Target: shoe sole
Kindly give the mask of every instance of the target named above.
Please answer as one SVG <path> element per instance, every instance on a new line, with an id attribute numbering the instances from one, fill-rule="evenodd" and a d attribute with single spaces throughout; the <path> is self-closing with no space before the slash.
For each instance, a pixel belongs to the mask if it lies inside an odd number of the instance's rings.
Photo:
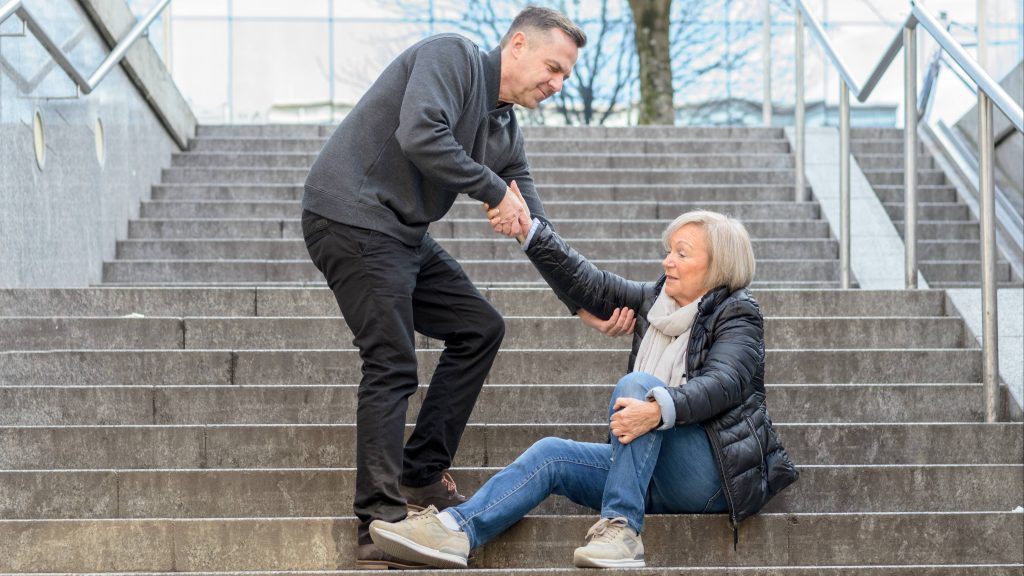
<path id="1" fill-rule="evenodd" d="M 386 553 L 401 558 L 417 562 L 421 562 L 437 568 L 467 568 L 467 560 L 459 556 L 423 546 L 396 534 L 380 530 L 371 525 L 370 534 L 375 545 Z"/>
<path id="2" fill-rule="evenodd" d="M 574 566 L 581 568 L 642 568 L 646 567 L 644 559 L 626 559 L 620 560 L 583 558 L 574 556 Z"/>

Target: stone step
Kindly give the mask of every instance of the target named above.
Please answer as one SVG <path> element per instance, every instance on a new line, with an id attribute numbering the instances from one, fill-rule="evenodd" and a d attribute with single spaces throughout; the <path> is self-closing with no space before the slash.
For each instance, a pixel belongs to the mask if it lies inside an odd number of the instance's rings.
<path id="1" fill-rule="evenodd" d="M 936 203 L 918 202 L 918 220 L 925 220 L 938 221 L 942 220 L 955 221 L 968 221 L 973 218 L 966 204 L 954 203 Z M 890 218 L 895 221 L 904 221 L 905 206 L 903 202 L 898 203 L 884 203 L 883 205 Z"/>
<path id="2" fill-rule="evenodd" d="M 322 275 L 308 259 L 282 260 L 118 260 L 104 264 L 104 282 L 116 284 L 153 284 L 158 282 L 203 284 L 258 283 L 323 283 Z M 837 262 L 831 259 L 813 260 L 774 260 L 762 259 L 759 265 L 758 275 L 752 286 L 756 287 L 803 282 L 829 283 L 837 280 Z M 477 284 L 507 283 L 543 285 L 542 278 L 529 261 L 474 260 L 462 259 L 461 266 Z M 593 259 L 595 264 L 606 270 L 624 277 L 640 280 L 656 279 L 663 273 L 660 260 L 626 259 L 612 260 Z"/>
<path id="3" fill-rule="evenodd" d="M 891 139 L 877 140 L 851 139 L 850 145 L 852 153 L 858 157 L 865 154 L 884 154 L 902 157 L 904 150 L 904 144 L 902 139 L 897 140 Z M 918 151 L 919 155 L 928 155 L 927 149 L 923 142 L 918 142 Z"/>
<path id="4" fill-rule="evenodd" d="M 864 169 L 863 171 L 868 181 L 872 186 L 883 185 L 898 185 L 902 186 L 904 177 L 903 170 L 880 170 Z M 918 184 L 923 185 L 941 185 L 948 184 L 944 172 L 937 169 L 919 169 L 917 175 Z"/>
<path id="5" fill-rule="evenodd" d="M 544 206 L 548 218 L 571 219 L 629 218 L 634 219 L 672 219 L 686 211 L 704 209 L 725 213 L 742 220 L 813 220 L 819 218 L 818 203 L 774 202 L 768 203 L 722 202 L 620 201 L 548 201 Z M 295 218 L 303 212 L 299 201 L 188 201 L 149 201 L 142 204 L 139 217 L 148 219 L 267 218 Z M 482 203 L 474 201 L 459 201 L 454 204 L 445 217 L 451 219 L 464 219 L 481 218 L 484 213 Z"/>
<path id="6" fill-rule="evenodd" d="M 531 151 L 527 156 L 532 170 L 547 168 L 596 169 L 784 169 L 794 167 L 794 159 L 786 153 L 771 153 L 765 154 L 722 152 L 707 147 L 702 153 L 679 154 L 629 153 L 622 152 L 606 155 L 602 154 Z M 171 166 L 179 168 L 298 168 L 310 170 L 316 158 L 316 154 L 296 153 L 209 153 L 186 152 L 172 155 Z"/>
<path id="7" fill-rule="evenodd" d="M 244 138 L 248 139 L 271 138 L 275 139 L 288 138 L 320 139 L 330 135 L 334 130 L 334 125 L 306 124 L 277 124 L 247 125 L 233 124 L 231 125 L 198 125 L 196 131 L 196 139 L 203 138 Z"/>
<path id="8" fill-rule="evenodd" d="M 208 152 L 267 153 L 293 153 L 318 154 L 328 139 L 319 137 L 311 138 L 294 137 L 288 138 L 253 138 L 200 136 L 190 140 L 188 150 L 196 153 Z"/>
<path id="9" fill-rule="evenodd" d="M 924 239 L 940 239 L 952 241 L 967 240 L 978 241 L 980 232 L 978 223 L 969 221 L 930 221 L 918 220 L 918 237 Z M 901 238 L 904 234 L 903 221 L 894 221 L 894 225 Z"/>
<path id="10" fill-rule="evenodd" d="M 621 139 L 591 138 L 581 140 L 577 138 L 539 138 L 531 137 L 525 141 L 527 153 L 649 154 L 682 154 L 703 153 L 711 150 L 721 153 L 729 152 L 747 154 L 785 154 L 791 151 L 788 142 L 782 139 L 758 140 L 720 138 L 682 139 L 645 139 L 641 138 Z M 199 137 L 192 140 L 189 148 L 190 152 L 287 153 L 317 154 L 328 138 L 229 138 Z"/>
<path id="11" fill-rule="evenodd" d="M 855 153 L 855 158 L 862 170 L 904 170 L 904 156 L 901 149 L 899 153 L 895 154 L 877 153 L 872 148 L 870 153 Z M 930 154 L 918 154 L 916 167 L 918 171 L 924 169 L 931 170 L 936 169 L 935 161 Z"/>
<path id="12" fill-rule="evenodd" d="M 361 379 L 358 351 L 353 349 L 311 350 L 260 350 L 214 351 L 173 350 L 0 352 L 0 385 L 101 385 L 105 384 L 144 385 L 232 384 L 237 385 L 277 384 L 329 384 L 341 382 L 357 382 Z M 765 382 L 805 384 L 854 382 L 894 384 L 928 382 L 945 383 L 975 383 L 981 379 L 981 351 L 974 349 L 955 349 L 793 350 L 769 349 L 766 356 Z M 600 350 L 511 349 L 500 352 L 486 382 L 493 384 L 580 384 L 600 382 L 616 382 L 626 369 L 628 352 L 624 349 Z M 441 351 L 418 350 L 419 381 L 428 382 Z"/>
<path id="13" fill-rule="evenodd" d="M 647 562 L 651 566 L 764 566 L 868 564 L 1021 564 L 1024 552 L 1018 545 L 1024 536 L 1024 515 L 1008 512 L 937 512 L 933 513 L 761 514 L 741 525 L 738 552 L 733 551 L 733 531 L 722 515 L 648 515 L 644 537 Z M 168 519 L 0 521 L 0 570 L 18 572 L 205 571 L 214 570 L 320 570 L 351 566 L 354 561 L 356 519 L 349 517 L 258 519 Z M 529 516 L 502 535 L 479 549 L 473 566 L 489 568 L 570 566 L 573 548 L 579 546 L 597 514 L 578 516 Z M 693 535 L 697 546 L 679 546 L 679 534 Z"/>
<path id="14" fill-rule="evenodd" d="M 172 281 L 155 282 L 104 282 L 104 286 L 113 288 L 130 287 L 197 288 L 209 287 L 218 288 L 239 288 L 254 287 L 279 288 L 298 288 L 315 287 L 324 285 L 324 281 L 299 281 L 295 280 L 258 282 L 244 281 Z M 768 281 L 760 280 L 751 284 L 752 289 L 773 289 L 822 290 L 840 289 L 840 281 L 798 281 L 794 280 L 778 281 Z M 488 290 L 493 288 L 538 289 L 548 286 L 543 282 L 513 281 L 497 281 L 493 282 L 476 282 L 477 289 Z M 855 278 L 850 287 L 857 290 L 861 287 Z"/>
<path id="15" fill-rule="evenodd" d="M 163 219 L 138 219 L 129 222 L 128 237 L 132 239 L 151 238 L 185 239 L 302 238 L 301 222 L 297 217 L 293 219 Z M 628 238 L 659 238 L 672 220 L 587 219 L 551 219 L 551 223 L 564 238 Z M 743 223 L 753 239 L 784 239 L 807 238 L 830 239 L 828 223 L 823 220 L 803 221 L 763 220 L 748 220 Z M 499 238 L 481 213 L 479 218 L 463 219 L 447 219 L 432 223 L 429 229 L 431 235 L 437 239 L 460 238 Z"/>
<path id="16" fill-rule="evenodd" d="M 0 426 L 114 425 L 317 424 L 354 423 L 357 385 L 271 385 L 129 386 L 50 385 L 0 386 Z M 984 420 L 983 390 L 981 384 L 913 384 L 897 385 L 844 383 L 840 384 L 785 384 L 765 386 L 775 423 L 908 423 L 979 422 Z M 602 423 L 613 384 L 577 385 L 510 385 L 490 384 L 483 387 L 471 421 L 493 424 L 563 423 Z M 408 422 L 413 422 L 427 388 L 423 385 L 410 398 Z M 624 371 L 626 362 L 623 354 L 619 372 Z M 859 444 L 854 449 L 876 448 Z"/>
<path id="17" fill-rule="evenodd" d="M 715 184 L 699 185 L 638 185 L 634 184 L 612 185 L 587 185 L 555 184 L 543 185 L 541 192 L 546 202 L 555 201 L 663 201 L 720 202 L 789 202 L 794 200 L 793 183 L 763 185 L 755 183 L 747 185 Z M 303 194 L 302 185 L 272 184 L 161 184 L 153 186 L 152 200 L 265 201 L 300 201 Z"/>
<path id="18" fill-rule="evenodd" d="M 209 260 L 214 259 L 237 260 L 265 259 L 270 260 L 297 260 L 310 257 L 302 239 L 275 240 L 127 240 L 117 242 L 116 256 L 117 260 Z M 756 259 L 838 259 L 838 243 L 830 239 L 754 239 L 752 243 Z M 594 259 L 618 259 L 628 257 L 649 257 L 663 251 L 660 240 L 598 239 L 571 239 L 571 245 L 582 254 Z M 512 260 L 523 258 L 521 245 L 498 236 L 492 239 L 441 239 L 440 244 L 457 260 L 491 259 Z"/>
<path id="19" fill-rule="evenodd" d="M 92 318 L 52 317 L 48 318 L 0 318 L 0 350 L 181 349 L 192 350 L 223 349 L 304 349 L 335 348 L 352 344 L 352 334 L 342 318 L 216 318 L 196 317 L 174 318 Z M 963 324 L 959 318 L 839 318 L 769 318 L 764 323 L 766 346 L 773 349 L 862 349 L 897 348 L 911 343 L 918 348 L 960 348 L 967 344 Z M 504 349 L 530 349 L 539 345 L 559 349 L 630 349 L 631 339 L 611 339 L 586 326 L 575 317 L 505 317 L 506 332 L 502 345 Z M 440 341 L 417 334 L 417 348 L 442 348 Z"/>
<path id="20" fill-rule="evenodd" d="M 626 140 L 635 138 L 648 139 L 680 139 L 689 140 L 708 139 L 785 140 L 783 128 L 751 127 L 734 126 L 724 127 L 686 127 L 649 125 L 645 126 L 614 127 L 608 126 L 522 126 L 526 142 L 540 138 L 553 138 L 587 140 L 598 139 Z"/>
<path id="21" fill-rule="evenodd" d="M 919 186 L 917 190 L 917 195 L 919 203 L 954 203 L 958 202 L 957 193 L 954 187 L 946 185 L 937 185 L 933 186 Z M 874 184 L 873 188 L 881 202 L 886 203 L 902 203 L 904 200 L 904 188 L 901 184 L 897 185 L 882 185 Z"/>
<path id="22" fill-rule="evenodd" d="M 628 569 L 624 568 L 616 569 L 615 574 L 623 576 L 729 576 L 736 574 L 747 576 L 806 576 L 810 574 L 828 576 L 1018 576 L 1024 564 L 972 564 L 933 565 L 911 564 L 907 565 L 783 566 L 761 567 L 652 567 Z M 473 568 L 471 573 L 475 576 L 553 576 L 593 576 L 594 569 L 587 568 L 549 567 L 538 568 L 503 568 L 499 569 Z M 277 576 L 281 571 L 246 570 L 242 572 L 235 571 L 201 572 L 146 572 L 147 576 Z M 375 576 L 381 573 L 375 570 L 339 569 L 310 571 L 294 570 L 287 573 L 296 576 Z M 452 574 L 452 570 L 432 569 L 417 569 L 416 576 L 443 576 Z M 12 576 L 1 572 L 0 576 Z"/>
<path id="23" fill-rule="evenodd" d="M 918 256 L 920 260 L 967 260 L 980 259 L 981 250 L 980 243 L 976 240 L 944 240 L 940 239 L 930 240 L 918 239 Z"/>
<path id="24" fill-rule="evenodd" d="M 948 289 L 979 288 L 981 284 L 980 280 L 976 281 L 942 281 L 930 282 L 930 284 L 937 288 Z M 1008 288 L 1011 289 L 1020 289 L 1024 288 L 1024 281 L 1014 277 L 1014 279 L 997 283 L 997 288 L 1002 289 Z"/>
<path id="25" fill-rule="evenodd" d="M 340 313 L 332 293 L 325 286 L 314 288 L 281 288 L 259 287 L 237 288 L 113 288 L 109 287 L 52 289 L 0 289 L 0 316 L 116 316 L 136 313 L 151 316 L 225 316 L 232 317 L 272 316 L 334 317 Z M 943 316 L 947 314 L 945 293 L 940 290 L 753 290 L 765 316 L 831 317 L 836 316 Z M 502 314 L 508 316 L 524 315 L 565 316 L 567 311 L 548 288 L 524 289 L 494 288 L 481 291 Z"/>
<path id="26" fill-rule="evenodd" d="M 549 169 L 532 169 L 531 173 L 538 186 L 554 184 L 732 184 L 785 184 L 795 182 L 792 169 L 756 169 L 734 170 L 703 169 L 681 170 L 656 169 L 644 170 L 612 169 Z M 162 170 L 162 183 L 284 184 L 301 185 L 308 175 L 308 169 L 242 168 L 167 168 Z M 921 172 L 921 184 L 933 183 L 929 172 Z"/>
<path id="27" fill-rule="evenodd" d="M 544 138 L 530 137 L 525 140 L 527 153 L 578 154 L 610 155 L 623 154 L 673 154 L 728 153 L 749 155 L 754 154 L 791 154 L 789 142 L 783 139 L 701 138 L 671 139 L 557 138 Z"/>
<path id="28" fill-rule="evenodd" d="M 7 519 L 266 518 L 327 517 L 350 509 L 355 490 L 355 468 L 329 468 L 307 469 L 88 470 L 0 471 L 0 517 Z M 1024 502 L 1024 464 L 1013 464 L 838 466 L 800 465 L 800 482 L 777 496 L 764 508 L 763 513 L 828 513 L 835 514 L 877 512 L 1010 511 Z M 500 467 L 451 469 L 462 493 L 474 494 Z M 562 497 L 553 497 L 530 512 L 534 515 L 585 515 L 591 511 Z"/>
<path id="29" fill-rule="evenodd" d="M 324 276 L 307 257 L 301 260 L 119 260 L 103 263 L 103 280 L 110 283 L 206 282 L 321 282 Z M 838 261 L 826 260 L 759 260 L 754 287 L 764 282 L 812 281 L 819 282 L 838 281 Z M 473 282 L 543 282 L 541 275 L 528 260 L 509 261 L 495 260 L 464 260 L 459 264 Z M 655 280 L 664 273 L 660 260 L 623 259 L 619 260 L 595 260 L 593 263 L 602 269 L 629 279 L 642 280 Z"/>
<path id="30" fill-rule="evenodd" d="M 851 141 L 879 140 L 898 141 L 902 142 L 903 138 L 903 128 L 873 127 L 857 127 L 851 129 Z"/>
<path id="31" fill-rule="evenodd" d="M 980 283 L 982 275 L 981 260 L 971 261 L 919 261 L 919 268 L 921 272 L 929 282 L 971 282 Z M 1006 283 L 1013 281 L 1013 273 L 1009 263 L 1005 261 L 996 261 L 995 266 L 995 282 Z"/>
<path id="32" fill-rule="evenodd" d="M 353 424 L 288 425 L 284 424 L 244 425 L 14 426 L 0 427 L 0 470 L 97 469 L 262 468 L 326 468 L 349 464 L 355 460 L 355 428 Z M 792 459 L 801 465 L 976 464 L 1020 464 L 1024 448 L 1024 427 L 1019 423 L 950 423 L 814 424 L 775 423 Z M 471 424 L 466 428 L 454 465 L 462 467 L 505 466 L 541 438 L 553 436 L 600 443 L 607 439 L 607 425 L 602 423 L 554 424 Z"/>

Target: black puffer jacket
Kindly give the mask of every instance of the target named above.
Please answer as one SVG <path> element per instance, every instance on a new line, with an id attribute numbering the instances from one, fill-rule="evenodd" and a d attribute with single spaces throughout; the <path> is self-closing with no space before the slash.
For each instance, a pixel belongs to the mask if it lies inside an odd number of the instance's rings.
<path id="1" fill-rule="evenodd" d="M 687 352 L 687 383 L 681 387 L 668 389 L 675 404 L 677 426 L 699 423 L 707 433 L 720 469 L 733 525 L 758 512 L 772 497 L 799 477 L 799 473 L 785 451 L 770 421 L 765 400 L 763 319 L 758 305 L 745 288 L 732 293 L 724 286 L 708 292 L 700 301 L 698 313 L 691 329 Z M 664 277 L 656 282 L 634 282 L 599 269 L 570 247 L 549 226 L 541 223 L 526 252 L 545 280 L 577 305 L 602 318 L 607 318 L 617 306 L 636 310 L 636 326 L 628 366 L 632 370 L 640 343 L 649 325 L 646 316 L 663 287 Z"/>

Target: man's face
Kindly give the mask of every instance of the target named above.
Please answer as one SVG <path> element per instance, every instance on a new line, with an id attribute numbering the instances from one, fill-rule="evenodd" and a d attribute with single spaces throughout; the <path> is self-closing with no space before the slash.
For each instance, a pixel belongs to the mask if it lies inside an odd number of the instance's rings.
<path id="1" fill-rule="evenodd" d="M 502 99 L 530 109 L 536 108 L 541 101 L 553 95 L 561 90 L 564 82 L 569 76 L 578 56 L 578 49 L 573 40 L 565 33 L 557 28 L 545 31 L 533 30 L 517 32 L 510 41 L 509 46 L 513 57 L 511 69 L 507 75 L 508 89 Z"/>

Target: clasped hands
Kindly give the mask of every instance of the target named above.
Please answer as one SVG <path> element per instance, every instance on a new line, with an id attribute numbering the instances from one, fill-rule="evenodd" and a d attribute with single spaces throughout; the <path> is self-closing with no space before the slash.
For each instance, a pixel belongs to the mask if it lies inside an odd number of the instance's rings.
<path id="1" fill-rule="evenodd" d="M 484 202 L 483 206 L 491 225 L 495 232 L 523 242 L 530 229 L 532 220 L 528 206 L 515 181 L 512 181 L 507 189 L 503 199 L 496 207 L 492 208 Z"/>

